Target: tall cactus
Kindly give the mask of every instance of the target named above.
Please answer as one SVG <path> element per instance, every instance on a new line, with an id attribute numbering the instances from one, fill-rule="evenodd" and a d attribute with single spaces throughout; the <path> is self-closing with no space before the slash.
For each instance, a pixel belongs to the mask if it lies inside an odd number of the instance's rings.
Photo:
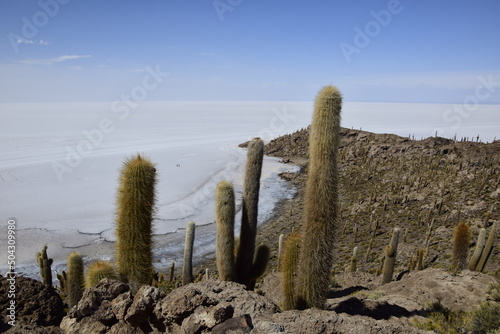
<path id="1" fill-rule="evenodd" d="M 398 245 L 400 233 L 400 228 L 394 228 L 390 243 L 385 250 L 385 257 L 383 267 L 382 285 L 388 283 L 392 281 L 395 265 Z"/>
<path id="2" fill-rule="evenodd" d="M 52 275 L 51 266 L 53 262 L 53 259 L 47 257 L 47 245 L 44 245 L 41 252 L 36 253 L 37 263 L 38 264 L 40 271 L 40 275 L 42 278 L 43 283 L 47 286 L 52 287 Z"/>
<path id="3" fill-rule="evenodd" d="M 105 278 L 116 279 L 117 277 L 116 273 L 111 263 L 104 261 L 96 261 L 91 264 L 88 268 L 85 274 L 85 288 L 89 288 L 97 285 L 101 280 Z"/>
<path id="4" fill-rule="evenodd" d="M 286 238 L 284 242 L 283 257 L 281 261 L 280 269 L 282 276 L 282 287 L 283 297 L 282 306 L 283 310 L 290 310 L 295 308 L 297 303 L 296 286 L 296 276 L 298 268 L 298 264 L 300 251 L 300 235 L 297 233 L 292 233 Z"/>
<path id="5" fill-rule="evenodd" d="M 247 150 L 247 159 L 245 176 L 243 193 L 242 210 L 242 216 L 240 236 L 240 243 L 236 260 L 236 275 L 240 283 L 247 285 L 249 282 L 252 269 L 252 265 L 254 257 L 258 215 L 258 204 L 261 172 L 263 160 L 264 144 L 260 138 L 254 138 L 249 142 Z"/>
<path id="6" fill-rule="evenodd" d="M 193 252 L 194 241 L 195 231 L 195 224 L 193 221 L 189 221 L 186 229 L 185 244 L 184 253 L 183 274 L 183 286 L 193 282 L 192 264 Z"/>
<path id="7" fill-rule="evenodd" d="M 333 264 L 333 249 L 335 229 L 338 218 L 338 183 L 337 158 L 339 145 L 340 119 L 342 97 L 338 89 L 332 86 L 326 86 L 318 94 L 315 101 L 313 117 L 309 137 L 309 168 L 306 186 L 304 215 L 301 252 L 299 261 L 298 284 L 298 308 L 307 308 L 311 307 L 324 308 L 330 283 L 330 274 Z"/>
<path id="8" fill-rule="evenodd" d="M 469 261 L 468 268 L 469 270 L 474 271 L 476 270 L 477 264 L 478 264 L 486 242 L 486 229 L 482 228 L 481 228 L 479 232 L 477 241 L 476 246 L 474 252 Z"/>
<path id="9" fill-rule="evenodd" d="M 116 248 L 116 260 L 118 272 L 124 281 L 134 281 L 140 285 L 150 284 L 154 273 L 152 262 L 152 224 L 155 202 L 156 169 L 149 160 L 137 154 L 137 157 L 126 161 L 121 172 L 118 194 L 117 222 L 116 233 L 117 237 Z"/>
<path id="10" fill-rule="evenodd" d="M 455 227 L 453 235 L 452 246 L 453 244 L 452 255 L 452 264 L 453 268 L 460 271 L 465 268 L 469 249 L 469 245 L 471 236 L 469 227 L 466 223 L 462 222 Z"/>
<path id="11" fill-rule="evenodd" d="M 498 224 L 499 223 L 495 222 L 492 227 L 488 236 L 488 239 L 484 248 L 480 259 L 476 268 L 476 271 L 483 272 L 486 266 L 486 264 L 492 253 L 493 249 L 493 244 L 495 237 Z"/>
<path id="12" fill-rule="evenodd" d="M 69 308 L 70 308 L 77 304 L 81 298 L 83 294 L 84 286 L 84 275 L 83 262 L 82 258 L 80 254 L 76 252 L 72 252 L 68 257 L 67 262 L 68 271 L 67 274 L 66 290 L 68 297 L 68 304 Z"/>
<path id="13" fill-rule="evenodd" d="M 215 212 L 216 218 L 216 226 L 217 230 L 216 235 L 216 260 L 219 278 L 222 281 L 236 281 L 235 267 L 234 246 L 234 229 L 235 207 L 235 197 L 232 184 L 226 181 L 221 181 L 216 188 L 216 196 L 215 200 L 216 204 Z"/>

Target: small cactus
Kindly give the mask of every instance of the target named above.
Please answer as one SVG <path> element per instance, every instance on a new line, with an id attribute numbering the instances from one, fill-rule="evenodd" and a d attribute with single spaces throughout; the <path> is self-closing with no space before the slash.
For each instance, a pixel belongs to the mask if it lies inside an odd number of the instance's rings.
<path id="1" fill-rule="evenodd" d="M 452 265 L 454 269 L 461 271 L 466 267 L 466 262 L 469 249 L 469 245 L 471 236 L 469 227 L 466 223 L 462 222 L 457 225 L 454 231 L 453 236 L 452 245 L 453 243 L 452 258 Z"/>
<path id="2" fill-rule="evenodd" d="M 38 265 L 40 270 L 40 275 L 42 278 L 43 283 L 47 286 L 52 287 L 52 275 L 51 266 L 53 262 L 53 259 L 47 257 L 47 245 L 44 245 L 41 252 L 38 252 L 36 256 Z"/>
<path id="3" fill-rule="evenodd" d="M 348 272 L 349 272 L 353 273 L 357 271 L 357 258 L 358 248 L 356 245 L 353 249 L 353 253 L 351 259 L 350 266 Z"/>
<path id="4" fill-rule="evenodd" d="M 96 261 L 89 266 L 86 272 L 85 277 L 85 288 L 89 288 L 97 285 L 103 278 L 117 279 L 117 276 L 112 264 L 106 261 Z"/>
<path id="5" fill-rule="evenodd" d="M 384 261 L 383 270 L 382 284 L 388 283 L 392 281 L 394 270 L 396 260 L 397 250 L 400 233 L 400 228 L 394 228 L 390 243 L 385 250 L 385 257 Z"/>
<path id="6" fill-rule="evenodd" d="M 270 256 L 270 248 L 266 245 L 262 243 L 257 249 L 253 263 L 252 268 L 250 275 L 250 279 L 248 285 L 248 290 L 253 290 L 255 286 L 256 280 L 264 274 L 267 268 L 269 262 Z"/>
<path id="7" fill-rule="evenodd" d="M 69 308 L 70 308 L 77 304 L 81 298 L 83 293 L 84 287 L 84 275 L 83 262 L 82 258 L 80 254 L 76 252 L 72 252 L 68 257 L 67 262 L 68 271 L 67 276 L 67 284 L 66 289 L 68 297 L 68 304 Z"/>
<path id="8" fill-rule="evenodd" d="M 284 243 L 283 258 L 281 262 L 280 270 L 282 275 L 282 283 L 283 299 L 282 306 L 283 310 L 290 310 L 296 308 L 297 301 L 295 280 L 298 268 L 297 269 L 299 258 L 301 241 L 300 243 L 300 235 L 297 233 L 292 233 L 285 239 Z"/>
<path id="9" fill-rule="evenodd" d="M 216 218 L 216 226 L 217 230 L 216 235 L 216 260 L 219 279 L 223 281 L 236 281 L 235 266 L 234 228 L 235 206 L 235 199 L 233 187 L 231 183 L 222 180 L 218 185 L 216 191 L 216 206 L 215 210 Z"/>
<path id="10" fill-rule="evenodd" d="M 196 226 L 194 222 L 190 221 L 187 226 L 186 230 L 185 243 L 184 253 L 183 274 L 183 286 L 193 282 L 192 263 L 193 254 L 193 250 L 195 231 L 195 226 Z"/>
<path id="11" fill-rule="evenodd" d="M 66 270 L 65 272 L 64 270 L 60 273 L 62 274 L 57 274 L 57 278 L 59 282 L 60 288 L 60 290 L 66 294 L 67 278 Z"/>

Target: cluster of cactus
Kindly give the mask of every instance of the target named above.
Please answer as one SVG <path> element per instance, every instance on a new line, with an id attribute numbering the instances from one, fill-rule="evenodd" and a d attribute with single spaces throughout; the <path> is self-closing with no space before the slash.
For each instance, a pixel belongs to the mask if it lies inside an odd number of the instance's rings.
<path id="1" fill-rule="evenodd" d="M 116 229 L 117 241 L 115 245 L 116 249 L 116 259 L 117 269 L 121 279 L 125 281 L 133 281 L 139 285 L 151 284 L 154 272 L 152 264 L 152 223 L 155 206 L 155 196 L 156 170 L 153 164 L 147 159 L 137 154 L 137 157 L 126 161 L 121 172 L 119 189 L 117 198 Z"/>
<path id="2" fill-rule="evenodd" d="M 218 185 L 216 191 L 216 201 L 215 205 L 217 233 L 216 238 L 216 257 L 219 279 L 224 280 L 236 281 L 245 285 L 249 289 L 253 289 L 257 278 L 265 272 L 270 256 L 270 249 L 265 245 L 260 245 L 255 252 L 255 246 L 257 230 L 258 204 L 264 145 L 263 141 L 259 138 L 255 138 L 249 142 L 247 150 L 247 159 L 243 193 L 241 230 L 238 246 L 234 236 L 234 224 L 235 202 L 233 185 L 226 181 L 221 181 Z"/>
<path id="3" fill-rule="evenodd" d="M 36 255 L 37 263 L 39 267 L 40 271 L 40 275 L 42 278 L 43 283 L 47 286 L 52 287 L 52 273 L 51 266 L 53 262 L 53 259 L 47 257 L 47 245 L 44 245 L 41 252 L 38 252 Z"/>
<path id="4" fill-rule="evenodd" d="M 490 232 L 488 236 L 488 240 L 486 242 L 486 229 L 480 229 L 476 245 L 474 252 L 469 261 L 468 266 L 467 266 L 469 270 L 474 271 L 483 272 L 485 268 L 486 264 L 492 253 L 493 249 L 493 244 L 496 232 L 497 227 L 497 223 L 495 222 L 492 227 Z"/>

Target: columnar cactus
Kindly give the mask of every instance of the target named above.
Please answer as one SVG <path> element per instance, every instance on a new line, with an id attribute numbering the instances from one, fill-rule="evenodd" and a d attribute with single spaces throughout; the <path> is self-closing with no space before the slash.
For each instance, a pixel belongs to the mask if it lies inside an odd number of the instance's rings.
<path id="1" fill-rule="evenodd" d="M 249 142 L 247 150 L 247 159 L 242 202 L 242 216 L 240 236 L 240 244 L 238 250 L 236 261 L 236 275 L 239 282 L 246 285 L 249 284 L 255 249 L 255 242 L 257 230 L 258 212 L 258 204 L 261 172 L 263 160 L 264 144 L 260 138 L 255 138 Z"/>
<path id="2" fill-rule="evenodd" d="M 475 271 L 481 257 L 481 255 L 485 246 L 486 240 L 486 229 L 482 228 L 481 228 L 479 232 L 477 241 L 475 249 L 473 254 L 470 260 L 469 259 L 468 269 L 472 271 Z"/>
<path id="3" fill-rule="evenodd" d="M 488 236 L 488 239 L 484 248 L 480 259 L 476 268 L 476 271 L 483 272 L 486 266 L 486 264 L 492 253 L 493 249 L 493 244 L 495 237 L 498 224 L 499 223 L 495 222 L 492 227 Z"/>
<path id="4" fill-rule="evenodd" d="M 186 230 L 185 243 L 184 253 L 183 274 L 183 286 L 193 282 L 192 263 L 193 254 L 193 250 L 195 231 L 195 222 L 190 221 L 187 226 Z"/>
<path id="5" fill-rule="evenodd" d="M 353 253 L 351 259 L 350 266 L 348 271 L 352 273 L 357 271 L 357 258 L 358 248 L 356 245 L 353 249 Z"/>
<path id="6" fill-rule="evenodd" d="M 310 128 L 309 143 L 309 152 L 310 156 L 308 176 L 306 186 L 304 215 L 301 252 L 299 261 L 298 282 L 298 308 L 307 308 L 311 307 L 324 308 L 328 291 L 330 286 L 330 274 L 333 264 L 333 249 L 335 230 L 338 214 L 338 183 L 337 158 L 339 145 L 340 117 L 342 97 L 338 89 L 332 86 L 326 86 L 316 96 L 312 123 Z"/>
<path id="7" fill-rule="evenodd" d="M 452 243 L 453 247 L 452 252 L 452 264 L 453 268 L 460 271 L 466 267 L 466 262 L 468 254 L 471 235 L 469 226 L 463 222 L 457 225 L 454 231 Z"/>
<path id="8" fill-rule="evenodd" d="M 96 261 L 91 264 L 88 268 L 85 274 L 85 288 L 89 288 L 97 285 L 102 279 L 106 278 L 113 279 L 117 279 L 117 276 L 115 270 L 112 265 L 112 264 L 106 261 Z"/>
<path id="9" fill-rule="evenodd" d="M 249 281 L 247 284 L 247 288 L 250 290 L 253 290 L 255 286 L 256 280 L 264 274 L 268 265 L 270 257 L 270 249 L 268 245 L 262 244 L 257 249 L 253 263 Z"/>
<path id="10" fill-rule="evenodd" d="M 280 269 L 282 276 L 282 283 L 283 299 L 282 306 L 283 310 L 290 310 L 295 308 L 297 303 L 296 284 L 295 283 L 299 258 L 301 241 L 299 233 L 292 233 L 285 239 L 284 244 L 283 257 L 281 263 Z"/>
<path id="11" fill-rule="evenodd" d="M 216 195 L 215 199 L 216 205 L 215 211 L 216 219 L 216 226 L 217 230 L 216 235 L 216 260 L 219 278 L 222 281 L 236 281 L 235 267 L 234 244 L 234 229 L 235 207 L 235 197 L 232 184 L 226 181 L 221 181 L 216 188 Z"/>
<path id="12" fill-rule="evenodd" d="M 390 243 L 385 250 L 385 257 L 384 261 L 383 270 L 382 284 L 388 283 L 392 281 L 394 270 L 396 259 L 398 243 L 399 242 L 400 230 L 399 228 L 394 228 Z"/>
<path id="13" fill-rule="evenodd" d="M 52 275 L 51 266 L 53 262 L 53 259 L 47 257 L 47 245 L 44 245 L 41 252 L 36 253 L 37 263 L 38 264 L 40 271 L 40 275 L 42 278 L 43 283 L 47 286 L 52 287 Z"/>
<path id="14" fill-rule="evenodd" d="M 77 304 L 81 298 L 83 293 L 84 287 L 84 275 L 83 262 L 82 258 L 80 254 L 76 252 L 73 252 L 68 256 L 67 263 L 68 270 L 67 275 L 67 281 L 66 292 L 68 296 L 68 304 L 69 308 L 70 308 Z"/>
<path id="15" fill-rule="evenodd" d="M 116 246 L 116 260 L 118 272 L 122 279 L 126 281 L 133 281 L 140 285 L 150 284 L 154 273 L 152 262 L 152 225 L 155 203 L 156 170 L 153 164 L 148 160 L 137 154 L 137 157 L 127 160 L 122 169 L 117 199 L 118 204 L 116 233 L 117 239 Z"/>

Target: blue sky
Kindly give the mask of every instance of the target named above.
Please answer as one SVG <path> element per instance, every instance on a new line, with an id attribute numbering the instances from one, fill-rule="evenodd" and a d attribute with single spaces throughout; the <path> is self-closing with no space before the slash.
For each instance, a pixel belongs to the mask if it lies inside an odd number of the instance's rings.
<path id="1" fill-rule="evenodd" d="M 363 102 L 411 102 L 462 103 L 473 96 L 478 103 L 500 104 L 500 0 L 448 0 L 332 1 L 214 0 L 100 0 L 0 0 L 0 102 L 45 102 L 112 101 L 148 83 L 146 100 L 312 100 L 319 89 L 326 84 L 335 84 L 340 88 L 346 101 Z M 150 77 L 151 70 L 163 72 L 159 82 Z"/>

